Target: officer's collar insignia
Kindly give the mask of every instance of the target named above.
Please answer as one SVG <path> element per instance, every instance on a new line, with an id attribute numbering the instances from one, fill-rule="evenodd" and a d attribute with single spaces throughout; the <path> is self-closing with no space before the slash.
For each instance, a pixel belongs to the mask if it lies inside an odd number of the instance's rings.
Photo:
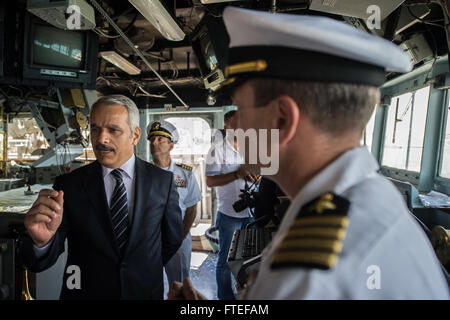
<path id="1" fill-rule="evenodd" d="M 347 199 L 331 193 L 326 193 L 303 206 L 276 251 L 272 259 L 271 268 L 275 269 L 293 267 L 302 267 L 322 269 L 328 269 L 332 268 L 337 264 L 339 255 L 341 253 L 346 231 L 349 221 L 347 216 L 350 205 L 350 203 Z"/>
<path id="2" fill-rule="evenodd" d="M 152 126 L 151 130 L 159 130 L 160 128 L 160 123 L 159 122 L 155 122 Z"/>

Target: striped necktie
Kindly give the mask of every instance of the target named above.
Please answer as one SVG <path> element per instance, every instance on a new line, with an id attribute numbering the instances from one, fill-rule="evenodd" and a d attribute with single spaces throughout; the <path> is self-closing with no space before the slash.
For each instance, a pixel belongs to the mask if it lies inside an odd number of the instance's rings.
<path id="1" fill-rule="evenodd" d="M 125 246 L 128 240 L 129 234 L 128 219 L 128 215 L 127 194 L 120 169 L 116 169 L 111 172 L 116 181 L 116 185 L 111 198 L 110 206 L 110 210 L 112 222 L 113 230 L 115 237 L 116 237 L 120 252 L 123 255 Z"/>

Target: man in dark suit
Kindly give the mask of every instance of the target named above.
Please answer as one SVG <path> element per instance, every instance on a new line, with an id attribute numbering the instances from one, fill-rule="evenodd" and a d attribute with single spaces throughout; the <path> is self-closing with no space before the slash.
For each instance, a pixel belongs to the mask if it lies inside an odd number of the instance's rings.
<path id="1" fill-rule="evenodd" d="M 68 238 L 68 256 L 60 299 L 163 299 L 163 266 L 178 249 L 182 241 L 182 224 L 177 192 L 173 182 L 173 174 L 135 157 L 134 148 L 140 139 L 139 112 L 134 102 L 125 96 L 115 95 L 101 98 L 91 108 L 91 140 L 97 161 L 55 179 L 54 190 L 46 189 L 41 191 L 37 200 L 27 214 L 24 221 L 28 234 L 23 240 L 22 251 L 25 265 L 33 272 L 40 272 L 52 266 L 64 249 L 64 241 Z M 79 270 L 80 283 L 74 286 L 69 284 L 72 280 L 70 270 Z"/>

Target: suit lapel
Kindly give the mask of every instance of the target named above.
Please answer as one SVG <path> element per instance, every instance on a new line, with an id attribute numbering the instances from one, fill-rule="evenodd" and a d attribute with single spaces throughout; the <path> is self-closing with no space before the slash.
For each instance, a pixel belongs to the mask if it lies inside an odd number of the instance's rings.
<path id="1" fill-rule="evenodd" d="M 117 254 L 119 254 L 119 251 L 116 239 L 113 232 L 109 209 L 105 192 L 105 188 L 104 181 L 102 173 L 101 166 L 96 160 L 92 165 L 86 176 L 84 176 L 84 184 L 85 190 L 89 197 L 91 204 L 94 209 L 94 213 L 97 217 L 103 229 L 106 236 Z"/>
<path id="2" fill-rule="evenodd" d="M 126 249 L 126 253 L 131 250 L 137 245 L 138 233 L 142 231 L 138 228 L 143 224 L 141 223 L 143 216 L 143 208 L 145 208 L 146 201 L 150 198 L 151 191 L 154 186 L 154 179 L 151 178 L 151 173 L 147 168 L 144 161 L 136 157 L 135 168 L 135 194 L 133 215 L 131 228 L 129 241 Z"/>

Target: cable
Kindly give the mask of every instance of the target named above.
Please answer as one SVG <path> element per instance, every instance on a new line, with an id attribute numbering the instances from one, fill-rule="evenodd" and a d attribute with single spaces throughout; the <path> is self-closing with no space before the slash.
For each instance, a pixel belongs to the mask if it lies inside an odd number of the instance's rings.
<path id="1" fill-rule="evenodd" d="M 135 47 L 135 46 L 131 41 L 114 22 L 104 9 L 98 4 L 96 0 L 89 0 L 93 5 L 108 21 L 113 27 L 121 36 L 125 41 L 132 49 L 144 62 L 155 74 L 159 79 L 174 95 L 185 107 L 187 110 L 189 107 L 177 94 L 172 88 L 169 83 L 167 83 L 151 65 L 148 60 L 147 60 L 139 49 Z"/>
<path id="2" fill-rule="evenodd" d="M 114 39 L 115 38 L 119 38 L 120 36 L 120 34 L 115 35 L 111 35 L 105 34 L 101 28 L 95 28 L 92 30 L 96 30 L 100 32 L 101 33 L 95 32 L 98 34 L 105 37 Z M 131 28 L 136 20 L 138 16 L 139 12 L 136 12 L 135 16 L 123 31 L 125 33 L 126 33 L 131 30 Z M 118 20 L 119 17 L 118 17 L 113 20 Z"/>
<path id="3" fill-rule="evenodd" d="M 16 90 L 20 92 L 21 96 L 20 94 L 21 99 L 23 96 L 23 91 L 19 88 L 15 87 L 11 85 L 9 86 L 8 87 Z"/>
<path id="4" fill-rule="evenodd" d="M 405 105 L 405 109 L 404 111 L 400 117 L 401 118 L 397 118 L 396 121 L 403 121 L 404 116 L 406 115 L 412 105 L 412 101 L 414 94 L 415 93 L 412 93 L 410 98 L 406 106 Z"/>
<path id="5" fill-rule="evenodd" d="M 10 98 L 0 87 L 0 93 L 2 93 L 8 100 Z"/>
<path id="6" fill-rule="evenodd" d="M 151 94 L 149 93 L 145 90 L 139 85 L 137 87 L 147 96 L 151 97 L 162 98 L 166 98 L 166 96 L 164 95 L 159 95 Z"/>
<path id="7" fill-rule="evenodd" d="M 412 16 L 416 19 L 420 21 L 422 23 L 427 25 L 431 25 L 436 26 L 442 28 L 446 29 L 445 28 L 445 27 L 441 25 L 426 21 L 421 18 L 417 16 L 411 11 L 410 6 L 406 6 L 407 9 L 411 16 Z"/>
<path id="8" fill-rule="evenodd" d="M 29 291 L 28 274 L 26 267 L 24 270 L 25 285 L 25 289 L 22 290 L 22 294 L 23 298 L 28 301 L 33 299 Z"/>
<path id="9" fill-rule="evenodd" d="M 121 36 L 119 35 L 115 35 L 113 36 L 105 34 L 102 30 L 101 32 L 100 29 L 96 28 L 92 29 L 92 31 L 94 31 L 97 35 L 105 37 L 111 39 L 119 38 Z"/>
<path id="10" fill-rule="evenodd" d="M 209 9 L 207 5 L 202 5 L 202 6 L 208 13 L 214 17 L 219 18 L 223 17 L 222 16 L 221 14 L 217 13 L 214 12 Z"/>

